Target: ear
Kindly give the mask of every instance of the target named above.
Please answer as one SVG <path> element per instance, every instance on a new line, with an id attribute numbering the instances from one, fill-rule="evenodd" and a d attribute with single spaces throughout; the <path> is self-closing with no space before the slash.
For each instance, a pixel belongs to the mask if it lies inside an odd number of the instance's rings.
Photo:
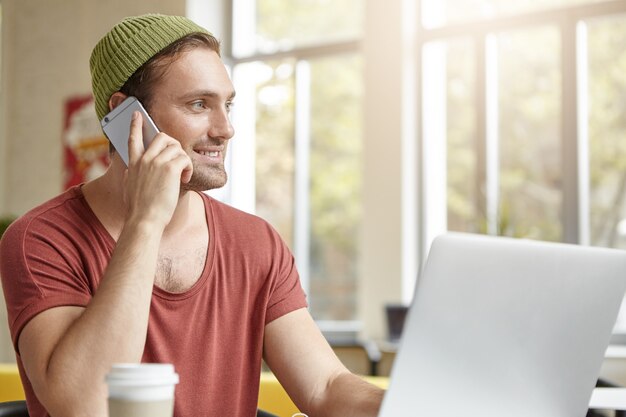
<path id="1" fill-rule="evenodd" d="M 108 103 L 109 109 L 109 111 L 113 110 L 116 107 L 121 103 L 127 98 L 127 95 L 119 91 L 113 93 L 109 99 Z"/>

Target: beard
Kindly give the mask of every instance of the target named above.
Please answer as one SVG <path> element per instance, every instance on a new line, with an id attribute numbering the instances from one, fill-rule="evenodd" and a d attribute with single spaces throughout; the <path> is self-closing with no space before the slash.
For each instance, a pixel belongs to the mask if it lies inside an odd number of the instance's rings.
<path id="1" fill-rule="evenodd" d="M 207 166 L 197 166 L 194 162 L 193 166 L 194 170 L 190 181 L 187 184 L 181 183 L 181 190 L 192 191 L 198 191 L 200 192 L 223 187 L 227 181 L 227 174 L 223 163 Z"/>

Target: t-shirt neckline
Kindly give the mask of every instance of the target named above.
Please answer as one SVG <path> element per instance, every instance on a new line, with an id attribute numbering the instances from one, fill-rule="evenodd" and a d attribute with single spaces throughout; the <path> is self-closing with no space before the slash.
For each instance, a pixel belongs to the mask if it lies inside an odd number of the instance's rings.
<path id="1" fill-rule="evenodd" d="M 205 193 L 197 192 L 200 196 L 203 202 L 205 214 L 205 219 L 209 232 L 209 242 L 204 266 L 201 275 L 195 283 L 186 291 L 179 293 L 170 292 L 161 288 L 156 285 L 153 286 L 153 296 L 172 301 L 187 299 L 200 291 L 207 281 L 212 271 L 215 249 L 215 229 L 212 198 Z M 94 221 L 95 226 L 100 234 L 107 240 L 107 244 L 112 252 L 116 245 L 116 241 L 106 229 L 87 201 L 82 191 L 82 184 L 74 187 L 69 191 L 79 197 L 82 203 L 86 207 L 87 211 Z"/>

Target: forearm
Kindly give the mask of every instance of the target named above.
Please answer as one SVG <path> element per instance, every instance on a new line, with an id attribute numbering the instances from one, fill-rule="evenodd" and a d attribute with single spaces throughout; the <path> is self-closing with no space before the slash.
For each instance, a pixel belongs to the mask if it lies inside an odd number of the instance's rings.
<path id="1" fill-rule="evenodd" d="M 90 404 L 88 415 L 94 415 L 107 412 L 104 406 L 105 394 L 104 377 L 114 362 L 139 362 L 144 349 L 153 284 L 160 240 L 162 231 L 146 224 L 129 224 L 122 232 L 100 285 L 91 301 L 81 315 L 72 324 L 51 353 L 45 374 L 46 390 L 54 403 L 81 405 Z"/>
<path id="2" fill-rule="evenodd" d="M 360 377 L 348 372 L 343 372 L 332 379 L 325 391 L 324 395 L 316 405 L 314 410 L 311 412 L 310 417 L 322 416 L 327 417 L 377 417 L 384 394 L 383 390 L 367 382 Z"/>
<path id="3" fill-rule="evenodd" d="M 303 308 L 287 314 L 266 325 L 264 345 L 264 358 L 297 406 L 311 417 L 376 417 L 383 398 L 382 390 L 366 382 L 361 378 L 349 372 L 336 356 L 310 315 L 307 310 Z"/>

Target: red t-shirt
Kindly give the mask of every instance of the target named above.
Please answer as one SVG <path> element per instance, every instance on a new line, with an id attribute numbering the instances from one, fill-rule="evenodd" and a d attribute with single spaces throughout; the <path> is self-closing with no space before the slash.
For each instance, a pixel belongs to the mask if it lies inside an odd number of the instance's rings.
<path id="1" fill-rule="evenodd" d="M 255 416 L 256 412 L 265 324 L 285 314 L 306 306 L 305 296 L 300 284 L 292 254 L 274 229 L 262 219 L 235 209 L 203 194 L 210 237 L 205 267 L 197 283 L 186 292 L 176 294 L 154 287 L 153 291 L 146 344 L 142 361 L 173 363 L 181 381 L 176 388 L 175 417 L 220 416 Z M 88 205 L 79 187 L 75 187 L 26 214 L 11 225 L 0 242 L 0 274 L 6 301 L 12 339 L 17 351 L 17 340 L 24 326 L 38 313 L 56 306 L 87 306 L 97 289 L 114 247 L 115 243 Z M 18 353 L 17 358 L 31 417 L 49 416 L 37 399 L 26 376 Z"/>

